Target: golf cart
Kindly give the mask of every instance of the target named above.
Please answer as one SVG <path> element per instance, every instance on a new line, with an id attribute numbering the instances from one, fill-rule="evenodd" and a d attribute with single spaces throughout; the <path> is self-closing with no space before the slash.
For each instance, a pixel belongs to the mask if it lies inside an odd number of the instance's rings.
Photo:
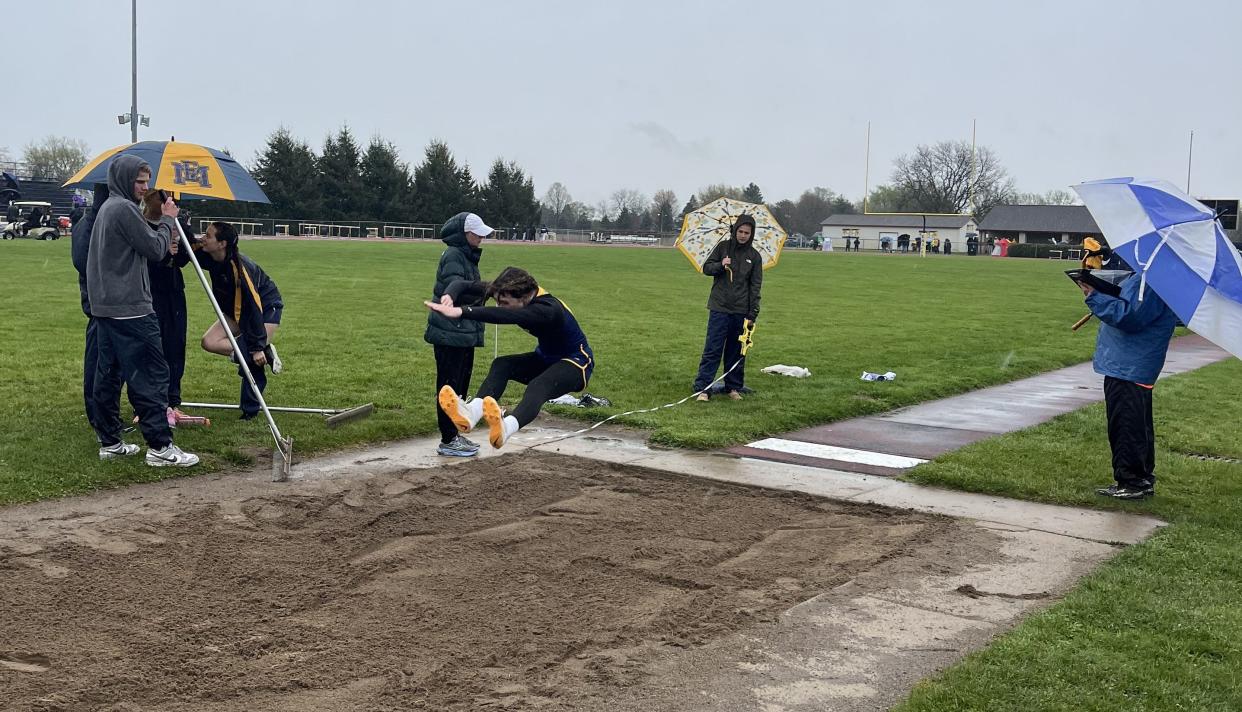
<path id="1" fill-rule="evenodd" d="M 0 226 L 0 237 L 8 241 L 19 237 L 42 240 L 58 240 L 62 232 L 52 214 L 52 204 L 47 202 L 31 201 L 17 201 L 9 204 L 6 210 L 6 219 Z"/>

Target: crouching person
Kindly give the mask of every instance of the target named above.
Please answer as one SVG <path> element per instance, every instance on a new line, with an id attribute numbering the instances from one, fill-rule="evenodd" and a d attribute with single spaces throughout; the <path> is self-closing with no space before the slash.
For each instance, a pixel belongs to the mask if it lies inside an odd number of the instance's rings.
<path id="1" fill-rule="evenodd" d="M 594 367 L 593 352 L 574 314 L 557 298 L 543 290 L 529 273 L 516 267 L 507 267 L 492 283 L 457 280 L 446 290 L 447 300 L 425 303 L 428 308 L 449 318 L 500 324 L 515 324 L 538 339 L 536 349 L 532 352 L 501 357 L 494 360 L 474 399 L 464 400 L 447 384 L 439 393 L 439 406 L 462 433 L 470 432 L 481 418 L 488 423 L 490 445 L 499 449 L 520 429 L 534 420 L 544 402 L 586 388 Z M 527 385 L 522 399 L 510 415 L 503 413 L 497 402 L 511 380 Z M 495 299 L 498 307 L 470 306 L 487 298 Z"/>
<path id="2" fill-rule="evenodd" d="M 200 462 L 198 456 L 181 451 L 174 443 L 167 417 L 168 367 L 164 357 L 159 326 L 153 307 L 147 268 L 148 260 L 161 260 L 177 251 L 175 220 L 179 210 L 171 199 L 164 202 L 156 229 L 147 224 L 138 205 L 148 190 L 151 172 L 149 165 L 134 156 L 119 156 L 108 168 L 109 198 L 98 211 L 91 234 L 86 274 L 90 310 L 97 327 L 97 366 L 94 382 L 95 428 L 100 444 L 99 457 L 109 459 L 138 454 L 139 446 L 123 442 L 119 406 L 121 381 L 125 383 L 148 449 L 144 461 L 151 466 L 191 466 Z"/>
<path id="3" fill-rule="evenodd" d="M 224 222 L 212 222 L 201 240 L 202 251 L 210 257 L 203 263 L 211 275 L 212 291 L 242 352 L 236 355 L 228 337 L 219 321 L 214 322 L 202 338 L 201 345 L 204 350 L 231 358 L 239 367 L 238 374 L 242 377 L 240 401 L 243 420 L 253 419 L 260 411 L 260 400 L 251 390 L 241 369 L 248 368 L 261 394 L 265 390 L 267 379 L 264 367 L 269 366 L 273 373 L 281 373 L 283 365 L 271 341 L 280 323 L 283 309 L 283 299 L 275 284 L 257 264 L 238 250 L 239 237 L 233 226 Z"/>

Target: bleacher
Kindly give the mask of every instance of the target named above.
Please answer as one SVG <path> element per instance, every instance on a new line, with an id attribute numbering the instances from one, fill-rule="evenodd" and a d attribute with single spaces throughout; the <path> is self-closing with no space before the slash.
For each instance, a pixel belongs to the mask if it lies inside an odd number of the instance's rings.
<path id="1" fill-rule="evenodd" d="M 72 209 L 72 197 L 75 192 L 71 189 L 62 188 L 60 182 L 34 179 L 20 179 L 21 201 L 39 201 L 51 203 L 53 207 L 52 211 L 55 216 L 68 216 Z"/>

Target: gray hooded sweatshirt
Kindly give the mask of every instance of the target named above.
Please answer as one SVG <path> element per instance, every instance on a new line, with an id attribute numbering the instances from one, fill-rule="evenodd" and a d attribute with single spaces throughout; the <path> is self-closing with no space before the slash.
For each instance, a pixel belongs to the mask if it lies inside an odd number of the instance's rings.
<path id="1" fill-rule="evenodd" d="M 158 228 L 153 230 L 142 215 L 132 187 L 140 170 L 150 170 L 149 165 L 137 157 L 122 155 L 113 160 L 108 171 L 109 198 L 99 210 L 91 233 L 86 271 L 88 296 L 93 317 L 128 318 L 143 316 L 153 313 L 147 264 L 148 260 L 162 260 L 166 255 L 177 228 L 172 218 L 162 216 Z"/>

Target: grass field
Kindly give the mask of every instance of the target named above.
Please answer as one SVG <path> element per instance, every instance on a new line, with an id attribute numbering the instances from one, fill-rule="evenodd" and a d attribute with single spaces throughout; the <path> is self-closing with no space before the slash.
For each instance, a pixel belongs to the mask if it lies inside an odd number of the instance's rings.
<path id="1" fill-rule="evenodd" d="M 1056 264 L 1046 261 L 789 253 L 766 276 L 763 306 L 746 380 L 758 393 L 742 405 L 720 399 L 622 420 L 651 430 L 654 441 L 672 445 L 711 447 L 957 393 L 1082 361 L 1091 353 L 1091 334 L 1071 335 L 1066 326 L 1082 314 L 1080 300 Z M 441 244 L 257 241 L 243 246 L 276 280 L 287 304 L 277 343 L 288 370 L 269 381 L 268 399 L 276 405 L 339 407 L 374 401 L 380 412 L 368 420 L 329 432 L 315 415 L 278 418 L 301 456 L 357 443 L 401 438 L 434 432 L 432 349 L 422 339 L 427 298 Z M 1 427 L 6 435 L 0 447 L 0 502 L 24 501 L 170 474 L 135 463 L 99 463 L 80 401 L 82 317 L 67 239 L 53 243 L 11 242 L 0 245 L 0 334 L 7 356 L 0 365 Z M 676 400 L 689 392 L 702 347 L 709 284 L 674 250 L 530 245 L 487 243 L 482 264 L 486 278 L 510 263 L 527 268 L 577 313 L 596 351 L 598 364 L 589 391 L 611 399 L 616 409 L 587 412 L 567 407 L 558 411 L 571 417 L 592 418 Z M 198 350 L 196 341 L 212 320 L 208 303 L 187 267 L 190 334 L 183 394 L 188 401 L 236 402 L 240 381 L 225 360 Z M 181 429 L 177 443 L 204 456 L 204 471 L 243 462 L 271 446 L 262 420 L 243 423 L 219 410 L 210 430 Z M 499 339 L 500 353 L 529 350 L 534 340 L 514 327 L 503 327 Z M 814 376 L 802 380 L 761 374 L 759 368 L 777 363 L 809 367 Z M 493 330 L 476 360 L 475 384 L 480 383 L 495 346 Z M 898 372 L 895 383 L 860 382 L 862 370 Z M 517 385 L 505 397 L 521 395 Z"/>
<path id="2" fill-rule="evenodd" d="M 1179 710 L 1227 711 L 1242 709 L 1242 475 L 1242 433 L 1237 385 L 1242 378 L 1242 363 L 1232 360 L 1162 381 L 1155 396 L 1159 480 L 1155 499 L 1138 503 L 1117 503 L 1093 496 L 1093 487 L 1108 483 L 1110 464 L 1102 404 L 1079 410 L 1032 429 L 979 443 L 914 469 L 909 479 L 929 484 L 1072 505 L 1102 506 L 1154 514 L 1172 523 L 1147 542 L 1130 548 L 1081 584 L 1053 608 L 1035 616 L 985 650 L 973 655 L 938 679 L 922 683 L 900 712 L 1093 710 L 1121 712 Z M 1192 455 L 1208 455 L 1233 461 L 1201 460 Z"/>
<path id="3" fill-rule="evenodd" d="M 1108 480 L 1109 464 L 1101 406 L 1092 406 L 1031 429 L 980 443 L 916 468 L 909 479 L 930 484 L 1065 504 L 1110 507 L 1154 513 L 1172 523 L 1148 542 L 1125 551 L 1060 602 L 939 677 L 919 685 L 902 712 L 981 710 L 1242 710 L 1242 505 L 1242 463 L 1196 459 L 1192 454 L 1242 460 L 1241 408 L 1236 397 L 1242 364 L 1231 361 L 1163 381 L 1155 396 L 1161 480 L 1157 499 L 1140 503 L 1103 502 L 1090 493 Z M 759 392 L 740 404 L 720 399 L 630 419 L 661 443 L 709 447 L 957 393 L 1086 360 L 1093 347 L 1094 326 L 1074 335 L 1066 328 L 1083 313 L 1080 299 L 1059 272 L 1064 265 L 1049 261 L 790 253 L 766 277 L 765 302 L 746 381 Z M 245 247 L 274 276 L 287 301 L 279 343 L 289 371 L 271 379 L 268 395 L 277 404 L 339 406 L 375 401 L 380 410 L 373 418 L 330 432 L 313 416 L 280 418 L 300 454 L 433 432 L 431 349 L 422 340 L 425 298 L 440 249 L 436 244 L 267 242 Z M 66 243 L 0 243 L 0 331 L 5 353 L 1 371 L 0 503 L 25 501 L 169 475 L 134 463 L 100 463 L 82 412 L 80 382 L 82 317 Z M 526 267 L 574 308 L 595 347 L 599 364 L 589 391 L 613 399 L 615 411 L 558 410 L 568 416 L 595 419 L 612 412 L 667 402 L 687 394 L 701 348 L 708 279 L 697 276 L 674 251 L 488 244 L 483 273 L 494 274 L 509 263 Z M 200 472 L 242 463 L 270 446 L 264 425 L 221 414 L 211 429 L 179 431 L 178 442 L 206 457 Z M 191 347 L 184 390 L 188 400 L 235 399 L 238 378 L 224 361 Z M 191 346 L 211 320 L 204 298 L 191 283 Z M 806 366 L 815 374 L 805 381 L 764 375 L 757 369 L 773 363 Z M 501 330 L 500 353 L 526 350 L 533 341 L 514 328 Z M 894 370 L 899 379 L 891 384 L 858 381 L 862 370 Z M 474 375 L 480 379 L 494 347 L 490 329 Z"/>

